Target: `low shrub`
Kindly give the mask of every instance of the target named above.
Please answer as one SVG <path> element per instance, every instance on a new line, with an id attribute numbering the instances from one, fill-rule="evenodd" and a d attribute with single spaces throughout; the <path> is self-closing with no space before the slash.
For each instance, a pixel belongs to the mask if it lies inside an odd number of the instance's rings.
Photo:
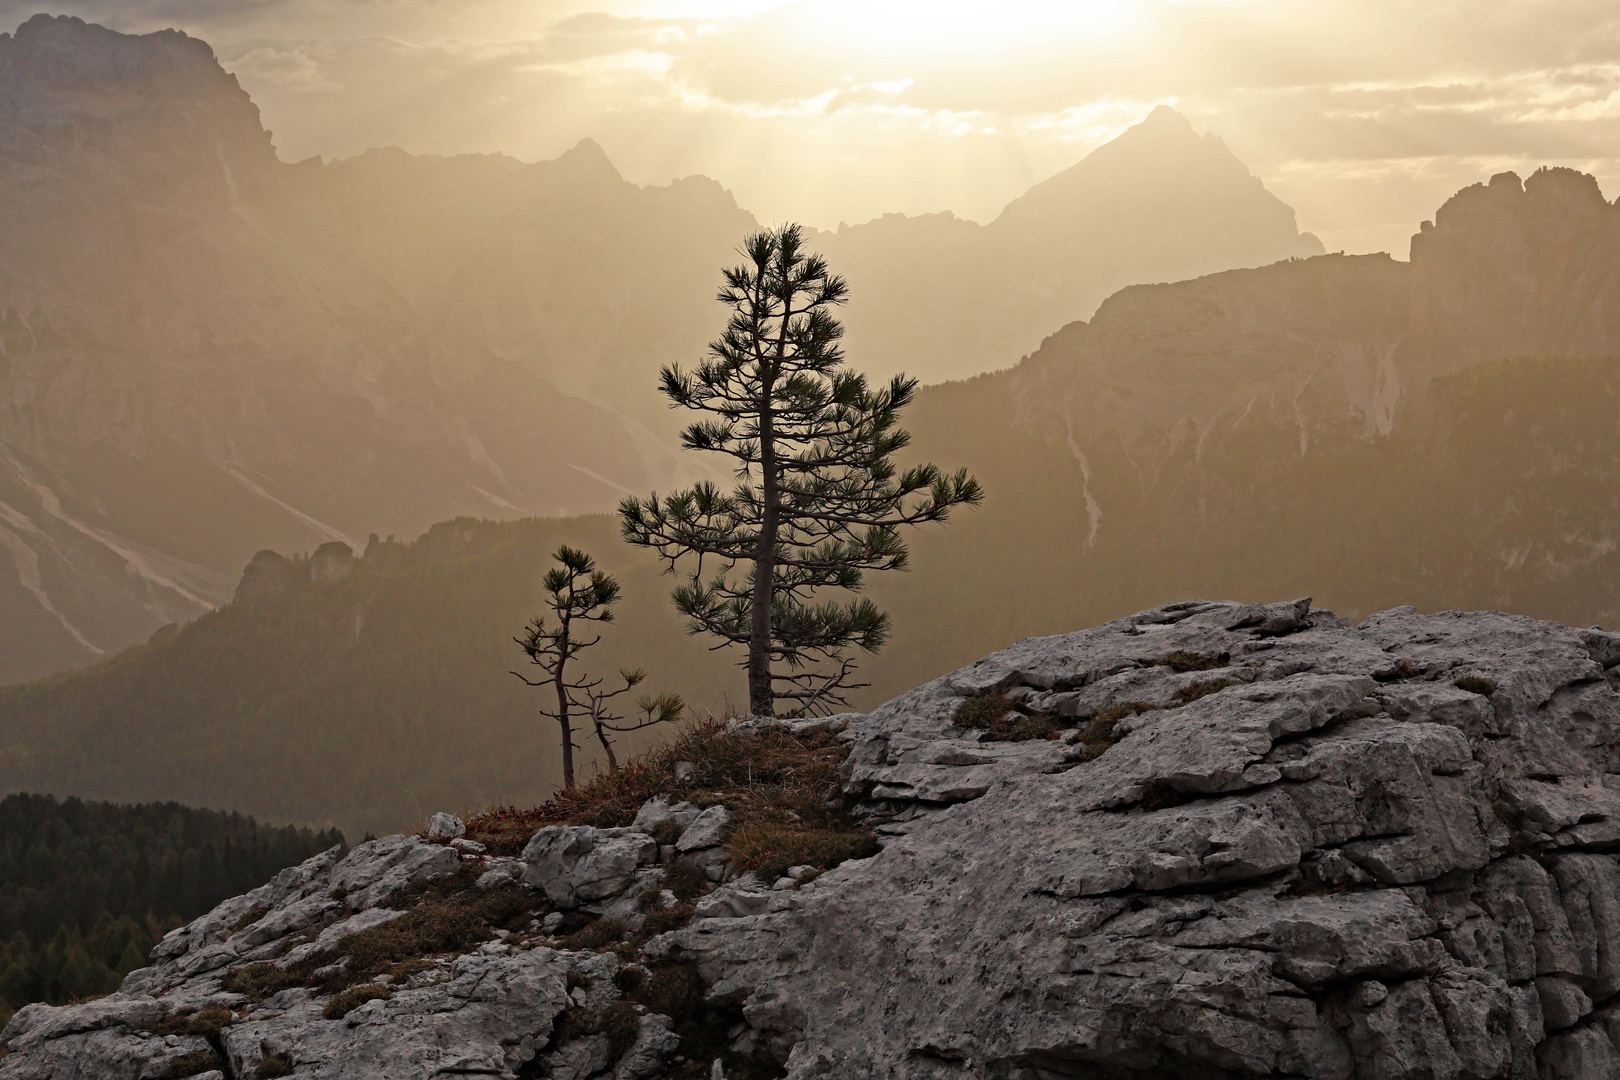
<path id="1" fill-rule="evenodd" d="M 953 716 L 953 723 L 959 727 L 987 732 L 983 740 L 994 742 L 1012 742 L 1054 738 L 1067 725 L 1057 717 L 1043 713 L 1030 713 L 1023 711 L 1017 703 L 1001 694 L 991 694 L 964 698 Z"/>
<path id="2" fill-rule="evenodd" d="M 643 1005 L 652 1012 L 669 1016 L 676 1025 L 701 1019 L 705 1014 L 707 985 L 694 966 L 676 962 L 667 962 L 654 967 L 628 994 L 633 1001 Z"/>
<path id="3" fill-rule="evenodd" d="M 529 811 L 505 806 L 474 817 L 468 823 L 468 837 L 486 845 L 493 854 L 516 855 L 538 829 L 552 823 L 617 827 L 630 825 L 641 805 L 660 795 L 671 801 L 691 801 L 703 807 L 721 802 L 739 819 L 793 819 L 793 814 L 811 824 L 837 819 L 837 811 L 827 805 L 837 792 L 838 770 L 848 750 L 831 731 L 792 732 L 781 726 L 747 733 L 730 729 L 723 719 L 696 720 L 684 726 L 675 738 L 613 772 L 600 774 L 575 788 L 559 791 L 548 803 Z"/>
<path id="4" fill-rule="evenodd" d="M 605 1035 L 608 1041 L 610 1054 L 613 1059 L 619 1058 L 635 1043 L 639 1030 L 639 1013 L 630 1001 L 619 1000 L 606 1007 L 594 1019 L 592 1025 L 593 1033 Z"/>
<path id="5" fill-rule="evenodd" d="M 210 1038 L 217 1037 L 223 1028 L 235 1022 L 235 1017 L 230 1010 L 221 1006 L 211 1006 L 201 1010 L 189 1008 L 181 1009 L 150 1029 L 156 1035 L 174 1035 Z"/>
<path id="6" fill-rule="evenodd" d="M 689 923 L 694 913 L 693 905 L 682 904 L 674 907 L 649 913 L 644 919 L 642 933 L 648 937 L 682 928 Z"/>
<path id="7" fill-rule="evenodd" d="M 269 1054 L 262 1057 L 256 1072 L 257 1080 L 270 1080 L 276 1078 L 289 1076 L 294 1072 L 295 1064 L 290 1056 L 282 1054 Z"/>
<path id="8" fill-rule="evenodd" d="M 685 862 L 677 862 L 666 869 L 665 886 L 680 900 L 690 900 L 698 896 L 709 887 L 710 883 L 704 871 L 698 866 Z"/>
<path id="9" fill-rule="evenodd" d="M 1489 679 L 1472 675 L 1468 675 L 1457 679 L 1453 682 L 1454 686 L 1465 691 L 1479 695 L 1488 696 L 1496 691 L 1497 685 Z"/>
<path id="10" fill-rule="evenodd" d="M 255 1003 L 260 1003 L 282 990 L 305 984 L 303 972 L 283 968 L 271 962 L 255 962 L 228 972 L 221 981 L 221 988 L 227 992 L 243 994 Z"/>
<path id="11" fill-rule="evenodd" d="M 216 1051 L 210 1049 L 189 1052 L 169 1062 L 164 1075 L 175 1080 L 192 1077 L 206 1072 L 224 1069 L 225 1064 L 222 1058 Z"/>
<path id="12" fill-rule="evenodd" d="M 661 846 L 675 845 L 684 831 L 684 826 L 673 820 L 665 820 L 658 823 L 651 828 L 650 833 L 656 842 Z"/>
<path id="13" fill-rule="evenodd" d="M 597 919 L 566 937 L 563 943 L 564 949 L 575 950 L 599 950 L 623 940 L 626 934 L 625 927 L 609 920 Z"/>

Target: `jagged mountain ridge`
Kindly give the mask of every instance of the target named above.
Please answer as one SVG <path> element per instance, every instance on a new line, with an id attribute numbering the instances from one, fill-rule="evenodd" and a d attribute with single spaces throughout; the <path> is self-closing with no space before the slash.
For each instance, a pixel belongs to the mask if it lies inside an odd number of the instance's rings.
<path id="1" fill-rule="evenodd" d="M 913 572 L 874 579 L 869 595 L 893 615 L 894 639 L 864 665 L 870 704 L 1028 635 L 1061 632 L 1190 594 L 1247 598 L 1314 593 L 1321 604 L 1357 618 L 1407 600 L 1428 609 L 1503 609 L 1577 625 L 1620 624 L 1620 364 L 1601 356 L 1446 360 L 1410 312 L 1443 309 L 1452 332 L 1467 338 L 1471 308 L 1442 298 L 1477 294 L 1467 275 L 1499 279 L 1500 266 L 1421 253 L 1410 266 L 1379 256 L 1328 256 L 1119 293 L 1090 323 L 1068 326 L 1016 370 L 922 389 L 905 419 L 919 458 L 971 469 L 988 491 L 984 505 L 912 538 Z M 549 730 L 533 716 L 534 699 L 508 675 L 516 652 L 509 637 L 536 608 L 549 550 L 565 541 L 595 552 L 625 582 L 625 609 L 592 667 L 646 666 L 655 684 L 717 709 L 742 698 L 735 660 L 682 635 L 654 561 L 618 543 L 609 518 L 447 524 L 407 549 L 384 543 L 368 550 L 352 575 L 249 598 L 116 659 L 51 681 L 0 690 L 0 791 L 31 787 L 101 798 L 143 799 L 167 792 L 199 805 L 237 806 L 265 817 L 339 821 L 352 834 L 397 827 L 421 816 L 410 800 L 428 795 L 455 809 L 497 798 L 540 800 L 559 778 Z M 1487 188 L 1504 212 L 1468 219 L 1443 209 L 1431 234 L 1462 251 L 1525 244 L 1547 268 L 1565 265 L 1524 222 L 1577 175 L 1549 172 Z M 1528 341 L 1545 351 L 1573 346 L 1558 324 Z M 1524 296 L 1542 296 L 1547 283 L 1530 273 L 1517 283 Z M 1262 371 L 1262 393 L 1240 376 Z"/>
<path id="2" fill-rule="evenodd" d="M 380 148 L 346 161 L 281 163 L 250 99 L 202 42 L 172 30 L 133 38 L 65 17 L 37 17 L 0 45 L 0 323 L 0 680 L 18 680 L 101 656 L 227 598 L 238 567 L 258 548 L 307 549 L 336 538 L 360 548 L 368 533 L 412 535 L 451 515 L 514 516 L 602 510 L 677 475 L 673 423 L 653 385 L 659 365 L 696 359 L 723 321 L 712 297 L 719 270 L 755 222 L 715 181 L 695 176 L 660 188 L 629 185 L 590 141 L 554 161 L 527 165 L 498 155 L 433 158 Z M 1051 228 L 952 225 L 995 239 L 993 261 L 982 244 L 929 246 L 930 220 L 887 221 L 824 239 L 855 284 L 850 355 L 879 373 L 903 366 L 927 376 L 966 370 L 935 340 L 983 339 L 970 363 L 999 367 L 1116 284 L 1277 258 L 1301 250 L 1291 215 L 1226 153 L 1165 112 L 1122 142 L 1173 149 L 1179 171 L 1157 211 L 1122 215 L 1117 201 L 1076 209 L 1049 182 L 1008 212 Z M 1188 212 L 1240 226 L 1214 244 L 1155 230 L 1201 185 L 1221 197 Z M 945 319 L 906 323 L 939 299 L 941 272 L 984 296 Z M 1070 173 L 1105 179 L 1153 157 L 1098 153 Z M 1123 219 L 1110 246 L 1073 243 L 1097 219 Z M 941 256 L 918 277 L 916 253 Z M 986 326 L 964 337 L 961 315 Z M 1114 177 L 1113 189 L 1155 190 Z M 1088 259 L 1120 265 L 1083 273 Z M 1053 262 L 1053 237 L 1071 245 Z"/>

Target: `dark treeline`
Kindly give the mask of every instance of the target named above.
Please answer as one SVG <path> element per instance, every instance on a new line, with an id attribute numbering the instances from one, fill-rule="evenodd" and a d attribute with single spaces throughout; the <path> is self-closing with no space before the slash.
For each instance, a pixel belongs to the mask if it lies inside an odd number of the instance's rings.
<path id="1" fill-rule="evenodd" d="M 18 1007 L 33 1000 L 58 1003 L 113 991 L 127 972 L 144 964 L 147 954 L 166 930 L 204 913 L 224 899 L 261 885 L 278 871 L 344 840 L 339 832 L 264 825 L 245 815 L 189 808 L 172 802 L 131 806 L 19 793 L 0 800 L 0 1024 Z"/>

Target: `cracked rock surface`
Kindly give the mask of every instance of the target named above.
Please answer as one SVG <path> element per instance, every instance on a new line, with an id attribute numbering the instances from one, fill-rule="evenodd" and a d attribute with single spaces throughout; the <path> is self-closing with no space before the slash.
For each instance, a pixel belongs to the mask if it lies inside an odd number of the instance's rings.
<path id="1" fill-rule="evenodd" d="M 736 877 L 694 901 L 690 923 L 648 940 L 643 958 L 697 968 L 729 1063 L 687 1060 L 666 1016 L 640 1007 L 621 1017 L 619 1042 L 566 1019 L 629 1006 L 614 988 L 621 960 L 611 952 L 567 951 L 536 931 L 437 959 L 336 1019 L 305 985 L 251 1003 L 221 987 L 225 973 L 255 962 L 294 964 L 347 935 L 399 919 L 387 898 L 451 875 L 549 898 L 560 910 L 631 911 L 670 859 L 717 851 L 727 814 L 651 799 L 625 829 L 549 826 L 535 833 L 522 860 L 501 859 L 404 836 L 317 857 L 170 935 L 116 996 L 65 1008 L 25 1007 L 0 1037 L 0 1080 L 167 1079 L 212 1046 L 231 1080 L 275 1057 L 306 1078 L 490 1076 L 657 1080 L 678 1074 L 771 1076 L 903 1080 L 1229 1080 L 1296 1077 L 1317 1080 L 1611 1080 L 1620 1069 L 1620 636 L 1494 613 L 1383 611 L 1358 626 L 1298 601 L 1286 604 L 1179 603 L 1066 636 L 1027 640 L 865 713 L 818 721 L 849 744 L 841 793 L 883 842 L 879 854 L 816 875 L 808 865 L 773 883 Z M 238 1011 L 214 1041 L 159 1032 L 167 1018 L 212 1005 Z M 656 845 L 648 831 L 671 821 L 701 850 Z M 733 725 L 741 733 L 780 722 L 754 719 Z"/>
<path id="2" fill-rule="evenodd" d="M 779 1057 L 790 1077 L 982 1078 L 1293 1077 L 1370 1080 L 1524 1077 L 1595 1080 L 1620 1074 L 1620 636 L 1494 613 L 1383 612 L 1356 626 L 1302 603 L 1265 606 L 1177 603 L 1076 634 L 1027 640 L 851 720 L 844 786 L 886 838 L 883 851 L 772 898 L 771 909 L 701 918 L 661 943 L 668 953 L 698 962 L 718 999 L 740 1004 L 756 1044 Z M 1072 732 L 1050 741 L 990 742 L 953 722 L 964 699 L 996 693 L 1025 710 L 1080 722 L 1122 712 L 1102 753 Z"/>

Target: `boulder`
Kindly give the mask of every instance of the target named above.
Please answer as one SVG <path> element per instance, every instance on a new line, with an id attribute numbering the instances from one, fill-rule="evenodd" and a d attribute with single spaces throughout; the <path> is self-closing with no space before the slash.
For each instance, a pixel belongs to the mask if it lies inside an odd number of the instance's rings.
<path id="1" fill-rule="evenodd" d="M 549 899 L 560 908 L 571 908 L 618 895 L 629 888 L 639 867 L 657 862 L 658 848 L 652 837 L 635 829 L 599 829 L 588 826 L 548 826 L 535 833 L 522 852 L 524 884 L 543 890 Z"/>
<path id="2" fill-rule="evenodd" d="M 431 817 L 425 834 L 430 838 L 455 839 L 464 837 L 466 830 L 465 823 L 459 818 L 446 812 L 437 812 Z"/>

